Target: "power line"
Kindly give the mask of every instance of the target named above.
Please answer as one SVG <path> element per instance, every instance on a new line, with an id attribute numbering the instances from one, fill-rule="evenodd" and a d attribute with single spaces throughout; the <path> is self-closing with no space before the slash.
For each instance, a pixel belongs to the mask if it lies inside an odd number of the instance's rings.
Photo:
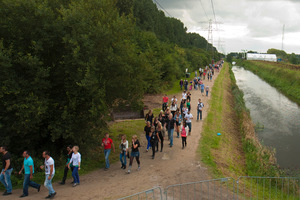
<path id="1" fill-rule="evenodd" d="M 162 5 L 160 5 L 160 4 L 157 0 L 153 0 L 157 3 L 156 4 L 160 6 L 162 10 L 166 11 L 164 12 L 166 13 L 171 17 L 173 17 L 168 11 L 164 9 Z"/>
<path id="2" fill-rule="evenodd" d="M 205 10 L 201 0 L 199 0 L 201 4 L 201 6 L 208 20 L 209 20 L 208 16 Z"/>
<path id="3" fill-rule="evenodd" d="M 211 3 L 214 17 L 216 23 L 216 19 L 214 7 L 213 0 L 211 0 Z"/>

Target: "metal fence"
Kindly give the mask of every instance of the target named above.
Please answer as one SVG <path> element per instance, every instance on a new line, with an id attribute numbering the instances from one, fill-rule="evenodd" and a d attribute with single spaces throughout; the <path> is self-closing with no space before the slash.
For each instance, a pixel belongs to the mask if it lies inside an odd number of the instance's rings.
<path id="1" fill-rule="evenodd" d="M 239 177 L 237 181 L 237 187 L 236 191 L 237 195 L 237 199 L 269 199 L 273 200 L 282 199 L 300 199 L 299 184 L 299 179 L 294 177 L 249 177 L 245 176 L 243 177 Z"/>
<path id="2" fill-rule="evenodd" d="M 237 181 L 231 177 L 193 182 L 168 186 L 164 191 L 164 196 L 161 188 L 157 187 L 129 196 L 119 199 L 120 200 L 126 199 L 131 200 L 136 200 L 134 199 L 143 200 L 153 199 L 160 200 L 190 200 L 215 199 L 219 200 L 226 199 L 234 200 L 255 199 L 263 200 L 267 199 L 274 200 L 283 200 L 296 199 L 300 200 L 300 182 L 299 178 L 293 177 L 254 177 L 242 176 L 237 179 Z"/>
<path id="3" fill-rule="evenodd" d="M 186 200 L 195 199 L 199 200 L 204 199 L 234 199 L 235 194 L 231 191 L 233 191 L 235 187 L 235 181 L 233 178 L 229 177 L 227 178 L 217 179 L 194 182 L 169 186 L 166 188 L 165 192 L 166 200 L 173 199 L 171 200 L 176 199 Z"/>
<path id="4" fill-rule="evenodd" d="M 125 197 L 118 199 L 119 200 L 163 200 L 162 191 L 163 190 L 159 187 L 157 187 L 141 192 Z"/>

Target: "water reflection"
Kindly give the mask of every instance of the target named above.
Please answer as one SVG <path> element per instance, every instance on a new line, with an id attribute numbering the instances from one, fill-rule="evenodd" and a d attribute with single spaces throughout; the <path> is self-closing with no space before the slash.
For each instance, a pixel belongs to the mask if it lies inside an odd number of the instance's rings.
<path id="1" fill-rule="evenodd" d="M 286 168 L 300 168 L 300 156 L 297 154 L 300 153 L 300 107 L 295 103 L 291 101 L 274 88 L 251 72 L 241 67 L 234 66 L 233 71 L 239 87 L 244 93 L 244 97 L 246 105 L 250 112 L 252 119 L 255 124 L 259 123 L 264 125 L 264 130 L 258 131 L 258 135 L 265 145 L 274 147 L 276 150 L 276 155 L 279 165 Z"/>

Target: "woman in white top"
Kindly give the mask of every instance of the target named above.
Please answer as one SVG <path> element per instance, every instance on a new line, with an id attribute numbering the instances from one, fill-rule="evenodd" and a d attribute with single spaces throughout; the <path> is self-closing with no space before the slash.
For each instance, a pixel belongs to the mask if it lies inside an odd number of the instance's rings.
<path id="1" fill-rule="evenodd" d="M 173 103 L 172 101 L 171 107 L 170 105 L 170 110 L 173 116 L 175 116 L 176 110 L 177 110 L 177 106 L 174 101 Z"/>
<path id="2" fill-rule="evenodd" d="M 122 166 L 121 168 L 124 169 L 126 169 L 126 165 L 127 161 L 126 162 L 126 157 L 128 154 L 128 141 L 126 139 L 126 135 L 124 135 L 126 134 L 122 135 L 121 139 L 120 148 L 121 150 L 120 155 L 120 159 Z"/>
<path id="3" fill-rule="evenodd" d="M 185 90 L 182 94 L 182 99 L 186 100 L 187 98 L 187 94 Z"/>
<path id="4" fill-rule="evenodd" d="M 78 170 L 80 170 L 81 160 L 81 154 L 77 151 L 79 151 L 79 147 L 78 146 L 74 146 L 72 150 L 73 150 L 72 158 L 71 159 L 68 165 L 68 166 L 70 170 L 70 166 L 71 162 L 73 166 L 74 167 L 72 173 L 72 175 L 74 179 L 73 187 L 74 187 L 80 184 L 79 175 Z"/>

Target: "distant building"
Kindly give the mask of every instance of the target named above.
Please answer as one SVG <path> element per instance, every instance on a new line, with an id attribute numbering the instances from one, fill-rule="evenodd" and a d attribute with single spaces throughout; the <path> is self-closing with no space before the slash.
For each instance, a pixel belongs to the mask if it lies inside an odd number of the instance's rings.
<path id="1" fill-rule="evenodd" d="M 277 62 L 277 58 L 276 54 L 265 54 L 251 53 L 247 53 L 247 60 L 255 60 L 268 61 Z"/>

